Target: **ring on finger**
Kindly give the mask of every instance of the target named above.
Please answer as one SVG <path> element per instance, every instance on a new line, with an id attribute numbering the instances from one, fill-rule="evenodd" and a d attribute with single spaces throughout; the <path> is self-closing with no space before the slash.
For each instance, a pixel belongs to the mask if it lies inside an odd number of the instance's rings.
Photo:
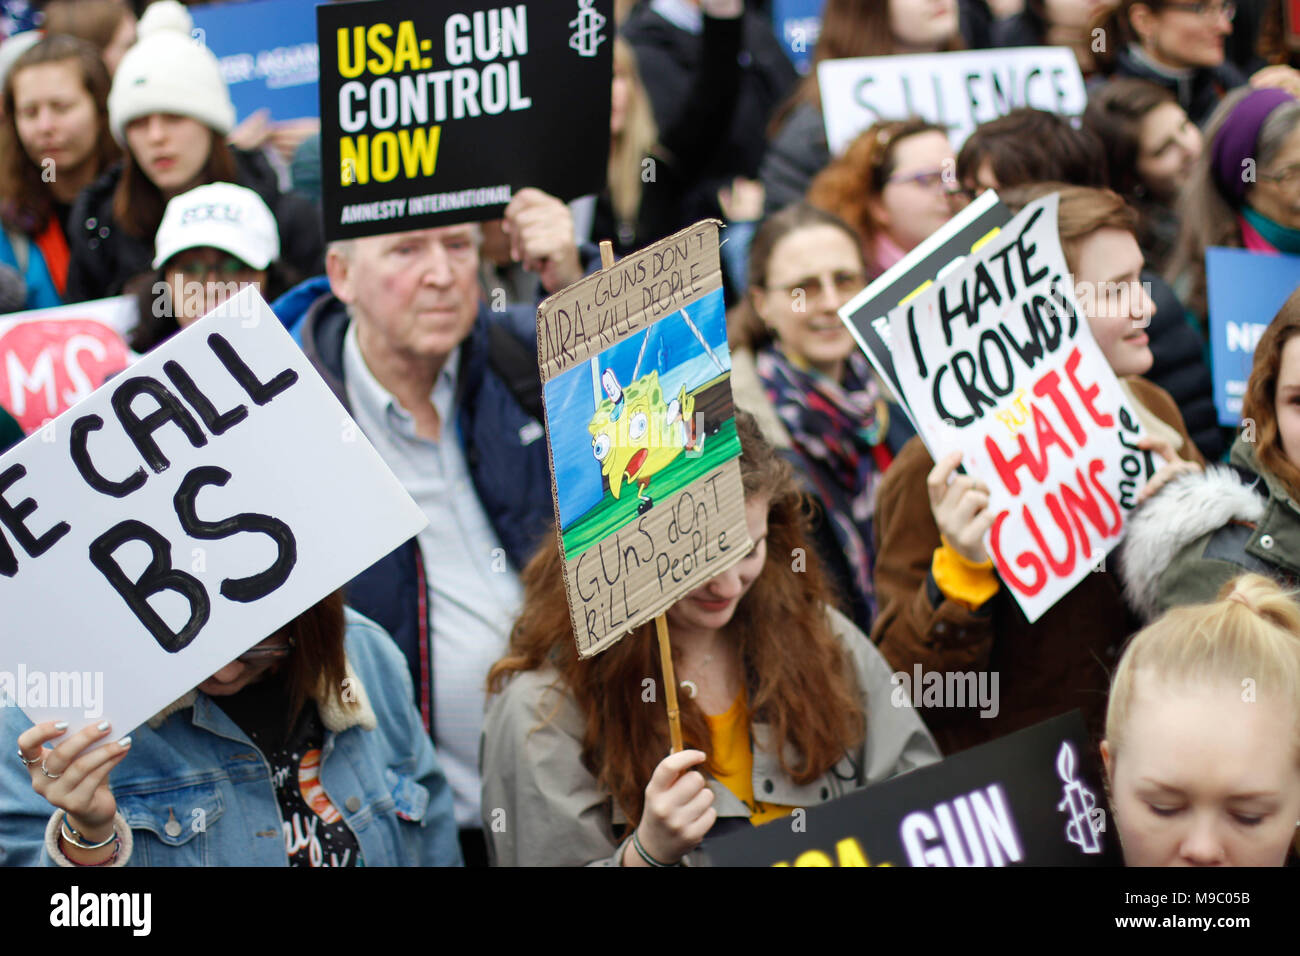
<path id="1" fill-rule="evenodd" d="M 35 758 L 29 759 L 24 756 L 20 747 L 18 753 L 19 758 L 25 766 L 29 767 L 35 764 L 42 762 L 44 755 L 42 751 L 42 755 Z"/>
<path id="2" fill-rule="evenodd" d="M 48 779 L 57 779 L 62 776 L 63 773 L 53 774 L 48 771 L 45 765 L 45 757 L 42 757 L 40 761 L 40 770 Z"/>

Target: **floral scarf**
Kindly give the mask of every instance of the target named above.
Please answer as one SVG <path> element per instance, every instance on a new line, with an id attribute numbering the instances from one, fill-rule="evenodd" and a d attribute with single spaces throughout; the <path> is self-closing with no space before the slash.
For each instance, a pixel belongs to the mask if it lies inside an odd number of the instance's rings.
<path id="1" fill-rule="evenodd" d="M 808 472 L 822 499 L 835 534 L 849 562 L 859 592 L 874 617 L 876 609 L 873 581 L 874 553 L 872 522 L 878 484 L 892 457 L 884 441 L 889 423 L 888 409 L 864 356 L 855 351 L 846 362 L 843 384 L 817 371 L 796 365 L 774 343 L 757 352 L 756 368 L 768 397 L 803 457 L 819 467 Z M 834 487 L 825 487 L 825 475 L 830 477 Z"/>

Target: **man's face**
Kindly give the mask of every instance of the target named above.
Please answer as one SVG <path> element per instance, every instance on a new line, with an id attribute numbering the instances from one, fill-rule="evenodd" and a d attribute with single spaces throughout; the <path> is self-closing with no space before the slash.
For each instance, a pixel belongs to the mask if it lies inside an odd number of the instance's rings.
<path id="1" fill-rule="evenodd" d="M 463 224 L 354 240 L 350 253 L 331 250 L 327 266 L 334 293 L 350 307 L 363 342 L 405 359 L 444 359 L 471 332 L 478 309 L 478 233 L 473 224 Z"/>

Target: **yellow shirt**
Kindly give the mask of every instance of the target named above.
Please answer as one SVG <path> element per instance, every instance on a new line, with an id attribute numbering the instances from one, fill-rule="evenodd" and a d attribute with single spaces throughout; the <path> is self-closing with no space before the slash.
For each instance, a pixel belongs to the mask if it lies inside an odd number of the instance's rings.
<path id="1" fill-rule="evenodd" d="M 796 808 L 792 806 L 759 803 L 755 798 L 753 791 L 753 757 L 751 745 L 749 716 L 745 691 L 743 687 L 730 708 L 721 715 L 705 715 L 711 731 L 712 741 L 712 760 L 717 769 L 716 779 L 749 808 L 751 824 L 758 825 L 789 815 Z"/>

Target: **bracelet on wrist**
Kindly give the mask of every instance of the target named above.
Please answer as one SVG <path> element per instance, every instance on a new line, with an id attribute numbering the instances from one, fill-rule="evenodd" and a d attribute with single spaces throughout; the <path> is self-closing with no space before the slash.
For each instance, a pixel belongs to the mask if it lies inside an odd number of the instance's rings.
<path id="1" fill-rule="evenodd" d="M 83 850 L 99 850 L 119 839 L 115 827 L 107 838 L 97 843 L 89 842 L 76 829 L 72 827 L 65 812 L 61 822 L 61 835 L 69 844 Z"/>
<path id="2" fill-rule="evenodd" d="M 648 853 L 640 841 L 638 832 L 634 828 L 632 836 L 633 847 L 640 857 L 651 867 L 659 868 L 680 867 L 683 865 L 680 860 L 674 863 L 665 863 L 658 860 Z"/>

